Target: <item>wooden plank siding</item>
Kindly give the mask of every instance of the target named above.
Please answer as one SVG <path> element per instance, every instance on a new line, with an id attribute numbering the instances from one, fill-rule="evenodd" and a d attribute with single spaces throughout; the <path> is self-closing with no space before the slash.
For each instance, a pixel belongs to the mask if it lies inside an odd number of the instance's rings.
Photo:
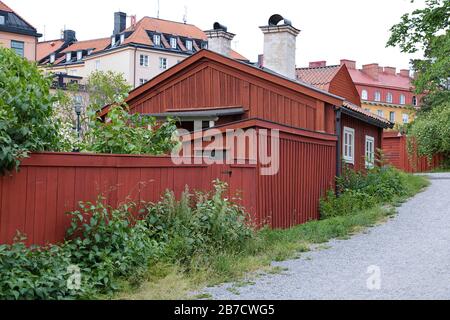
<path id="1" fill-rule="evenodd" d="M 426 157 L 422 157 L 418 156 L 416 150 L 411 154 L 408 150 L 408 145 L 407 136 L 401 135 L 397 132 L 385 132 L 383 136 L 383 146 L 382 148 L 387 162 L 400 170 L 411 173 L 417 173 L 428 172 L 440 167 L 445 159 L 443 155 L 438 154 L 429 159 Z"/>
<path id="2" fill-rule="evenodd" d="M 362 121 L 348 116 L 344 114 L 342 116 L 342 128 L 341 141 L 344 141 L 344 126 L 355 130 L 355 161 L 354 165 L 348 164 L 349 167 L 362 172 L 366 168 L 365 149 L 366 136 L 374 137 L 375 142 L 375 151 L 382 148 L 382 141 L 383 129 L 375 126 L 369 125 Z M 341 151 L 343 155 L 343 150 L 341 150 Z"/>

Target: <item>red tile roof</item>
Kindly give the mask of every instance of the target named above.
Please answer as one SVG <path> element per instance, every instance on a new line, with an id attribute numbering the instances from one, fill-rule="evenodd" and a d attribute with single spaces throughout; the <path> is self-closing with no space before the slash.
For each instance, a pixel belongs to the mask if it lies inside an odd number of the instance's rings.
<path id="1" fill-rule="evenodd" d="M 239 53 L 234 50 L 231 50 L 230 55 L 231 58 L 238 60 L 245 61 L 249 61 L 249 59 L 248 59 Z"/>
<path id="2" fill-rule="evenodd" d="M 411 78 L 398 75 L 388 74 L 384 72 L 379 72 L 379 79 L 377 80 L 371 77 L 366 74 L 361 70 L 357 69 L 349 69 L 349 72 L 354 82 L 359 85 L 367 85 L 381 87 L 389 87 L 402 89 L 407 90 L 412 89 Z"/>
<path id="3" fill-rule="evenodd" d="M 364 115 L 368 117 L 386 124 L 390 126 L 393 125 L 390 121 L 383 117 L 378 116 L 378 115 L 364 109 L 356 105 L 351 103 L 352 102 L 345 101 L 343 105 L 344 107 L 348 109 Z"/>
<path id="4" fill-rule="evenodd" d="M 99 38 L 101 39 L 96 39 L 76 42 L 68 47 L 62 51 L 62 53 L 79 51 L 80 50 L 94 49 L 93 53 L 103 50 L 108 47 L 111 41 L 110 38 Z"/>
<path id="5" fill-rule="evenodd" d="M 324 90 L 329 90 L 329 86 L 331 82 L 336 75 L 340 71 L 341 66 L 334 65 L 336 66 L 331 66 L 312 68 L 300 68 L 296 70 L 298 79 L 305 82 L 313 85 Z"/>
<path id="6" fill-rule="evenodd" d="M 61 48 L 64 44 L 64 40 L 60 39 L 56 40 L 52 40 L 43 42 L 38 42 L 37 47 L 37 55 L 36 60 L 39 61 L 50 55 L 52 53 Z"/>
<path id="7" fill-rule="evenodd" d="M 15 12 L 12 9 L 7 6 L 4 2 L 0 1 L 0 11 L 11 12 Z"/>

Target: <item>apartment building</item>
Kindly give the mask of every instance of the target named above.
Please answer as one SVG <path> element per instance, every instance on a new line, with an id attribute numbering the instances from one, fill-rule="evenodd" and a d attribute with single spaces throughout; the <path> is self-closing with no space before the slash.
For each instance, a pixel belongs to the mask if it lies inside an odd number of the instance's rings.
<path id="1" fill-rule="evenodd" d="M 31 61 L 36 61 L 37 55 L 37 48 L 38 38 L 42 36 L 35 28 L 4 3 L 5 2 L 0 1 L 0 46 L 12 49 L 19 55 Z"/>
<path id="2" fill-rule="evenodd" d="M 161 19 L 145 17 L 137 22 L 134 17 L 128 18 L 125 12 L 115 12 L 114 17 L 114 30 L 111 36 L 87 41 L 77 41 L 75 32 L 70 30 L 65 31 L 65 39 L 53 40 L 55 50 L 49 50 L 49 42 L 39 43 L 38 47 L 46 48 L 45 53 L 40 56 L 39 62 L 42 67 L 51 72 L 75 78 L 85 78 L 95 71 L 111 71 L 122 73 L 127 82 L 134 88 L 142 85 L 157 75 L 204 48 L 208 48 L 208 32 L 204 32 L 194 25 Z M 247 59 L 233 50 L 230 54 L 236 59 L 246 61 Z M 68 42 L 70 40 L 71 44 L 61 50 L 60 44 Z M 126 26 L 129 19 L 130 25 Z"/>

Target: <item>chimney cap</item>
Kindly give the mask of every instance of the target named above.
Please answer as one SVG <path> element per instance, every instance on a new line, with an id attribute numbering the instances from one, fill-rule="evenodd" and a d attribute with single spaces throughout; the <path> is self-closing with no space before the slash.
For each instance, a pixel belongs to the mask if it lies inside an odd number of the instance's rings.
<path id="1" fill-rule="evenodd" d="M 275 26 L 279 25 L 279 23 L 283 21 L 283 25 L 287 25 L 292 26 L 292 22 L 289 20 L 283 17 L 283 16 L 279 14 L 275 14 L 270 17 L 268 22 L 269 26 Z"/>
<path id="2" fill-rule="evenodd" d="M 227 32 L 227 28 L 226 26 L 219 23 L 220 22 L 215 22 L 213 26 L 213 30 L 222 30 L 226 32 Z"/>

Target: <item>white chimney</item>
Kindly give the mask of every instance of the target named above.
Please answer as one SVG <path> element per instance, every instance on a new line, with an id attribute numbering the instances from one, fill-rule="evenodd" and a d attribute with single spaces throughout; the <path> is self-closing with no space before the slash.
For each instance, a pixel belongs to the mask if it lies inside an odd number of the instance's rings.
<path id="1" fill-rule="evenodd" d="M 270 17 L 268 25 L 260 27 L 260 28 L 264 34 L 264 64 L 263 66 L 273 71 L 293 80 L 296 80 L 296 65 L 295 61 L 296 53 L 296 39 L 300 31 L 292 26 L 291 22 L 280 15 L 276 14 Z"/>
<path id="2" fill-rule="evenodd" d="M 220 24 L 221 23 L 215 22 L 212 30 L 205 31 L 208 38 L 208 49 L 210 50 L 226 56 L 230 56 L 231 50 L 231 42 L 236 35 L 227 31 L 227 27 Z"/>

